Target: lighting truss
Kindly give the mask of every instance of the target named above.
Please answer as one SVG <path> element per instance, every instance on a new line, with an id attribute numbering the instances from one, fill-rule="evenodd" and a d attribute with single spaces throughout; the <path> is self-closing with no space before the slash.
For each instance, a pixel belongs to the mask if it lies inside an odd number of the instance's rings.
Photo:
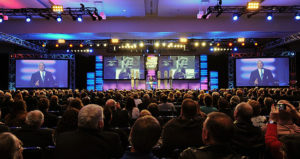
<path id="1" fill-rule="evenodd" d="M 274 41 L 270 42 L 265 45 L 265 50 L 271 49 L 282 45 L 290 43 L 295 41 L 300 40 L 300 32 L 298 32 L 296 33 L 283 38 L 278 39 Z"/>
<path id="2" fill-rule="evenodd" d="M 92 13 L 97 14 L 98 14 L 97 9 L 96 7 L 82 7 L 80 8 L 63 8 L 63 12 L 57 13 L 58 12 L 53 12 L 51 8 L 30 8 L 12 9 L 8 9 L 0 8 L 0 13 L 7 16 L 29 16 L 37 16 L 42 17 L 49 20 L 50 18 L 57 19 L 55 18 L 59 15 L 64 16 L 71 16 L 71 17 L 80 15 L 82 16 L 87 15 L 91 16 Z M 98 17 L 100 15 L 94 15 Z"/>
<path id="3" fill-rule="evenodd" d="M 257 10 L 248 10 L 246 6 L 223 6 L 221 7 L 222 9 L 220 14 L 220 7 L 212 6 L 208 7 L 207 10 L 210 11 L 210 14 L 218 14 L 220 15 L 222 13 L 234 13 L 247 14 L 249 18 L 254 15 L 256 14 L 263 13 L 278 13 L 276 14 L 285 13 L 296 13 L 300 12 L 300 5 L 296 6 L 259 6 L 261 7 Z"/>
<path id="4" fill-rule="evenodd" d="M 47 49 L 44 48 L 40 46 L 35 44 L 19 38 L 11 35 L 0 32 L 0 41 L 3 41 L 18 45 L 32 50 L 40 53 L 46 53 L 48 52 Z"/>

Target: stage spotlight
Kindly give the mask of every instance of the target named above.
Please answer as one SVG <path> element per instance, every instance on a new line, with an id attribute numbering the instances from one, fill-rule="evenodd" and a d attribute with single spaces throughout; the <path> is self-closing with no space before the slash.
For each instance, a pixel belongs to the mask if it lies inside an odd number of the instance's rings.
<path id="1" fill-rule="evenodd" d="M 296 13 L 295 18 L 295 20 L 300 20 L 300 13 Z"/>
<path id="2" fill-rule="evenodd" d="M 256 42 L 253 44 L 256 46 L 258 46 L 258 43 Z"/>
<path id="3" fill-rule="evenodd" d="M 0 15 L 0 22 L 1 24 L 4 20 L 2 15 Z"/>
<path id="4" fill-rule="evenodd" d="M 235 13 L 234 13 L 232 18 L 235 22 L 236 21 L 239 19 L 239 14 Z"/>
<path id="5" fill-rule="evenodd" d="M 59 46 L 59 44 L 56 44 L 55 47 L 58 48 Z"/>
<path id="6" fill-rule="evenodd" d="M 245 46 L 245 43 L 244 42 L 240 45 Z"/>
<path id="7" fill-rule="evenodd" d="M 55 12 L 59 13 L 63 12 L 63 6 L 61 5 L 53 5 L 52 7 L 52 11 Z"/>
<path id="8" fill-rule="evenodd" d="M 202 42 L 201 44 L 203 48 L 204 47 L 206 46 L 206 42 Z"/>
<path id="9" fill-rule="evenodd" d="M 61 22 L 62 20 L 62 19 L 61 15 L 58 15 L 56 19 L 58 21 L 56 22 Z"/>
<path id="10" fill-rule="evenodd" d="M 93 51 L 93 49 L 89 49 L 89 52 L 92 53 Z"/>
<path id="11" fill-rule="evenodd" d="M 196 47 L 200 46 L 199 45 L 199 42 L 195 42 L 194 45 Z"/>
<path id="12" fill-rule="evenodd" d="M 234 46 L 233 45 L 233 43 L 231 42 L 227 45 L 230 47 Z"/>
<path id="13" fill-rule="evenodd" d="M 83 46 L 83 44 L 78 45 L 82 48 Z"/>
<path id="14" fill-rule="evenodd" d="M 187 43 L 188 39 L 186 38 L 181 38 L 179 39 L 180 43 Z"/>
<path id="15" fill-rule="evenodd" d="M 78 16 L 77 19 L 78 22 L 82 22 L 83 20 L 82 16 Z"/>
<path id="16" fill-rule="evenodd" d="M 140 42 L 139 45 L 139 47 L 144 47 L 144 43 L 142 42 Z"/>
<path id="17" fill-rule="evenodd" d="M 217 43 L 218 48 L 220 45 L 220 43 Z"/>
<path id="18" fill-rule="evenodd" d="M 73 44 L 69 44 L 69 47 L 72 48 L 73 46 Z"/>
<path id="19" fill-rule="evenodd" d="M 68 48 L 66 52 L 69 53 L 70 51 Z"/>
<path id="20" fill-rule="evenodd" d="M 212 53 L 214 50 L 214 48 L 211 47 L 210 50 Z"/>
<path id="21" fill-rule="evenodd" d="M 208 19 L 210 15 L 212 12 L 211 8 L 208 8 L 206 12 L 202 17 L 202 19 Z"/>
<path id="22" fill-rule="evenodd" d="M 29 22 L 27 23 L 31 22 L 31 16 L 26 16 L 26 20 L 25 18 L 26 22 Z"/>
<path id="23" fill-rule="evenodd" d="M 269 22 L 270 21 L 274 18 L 273 17 L 272 13 L 268 13 L 266 18 Z"/>
<path id="24" fill-rule="evenodd" d="M 160 43 L 159 42 L 155 42 L 154 46 L 155 44 L 155 47 L 159 47 L 160 45 Z"/>
<path id="25" fill-rule="evenodd" d="M 235 48 L 233 49 L 235 52 L 239 50 L 238 49 L 237 47 L 233 47 Z"/>
<path id="26" fill-rule="evenodd" d="M 247 9 L 251 10 L 255 10 L 259 9 L 260 3 L 261 2 L 256 2 L 252 1 L 254 2 L 248 2 L 247 5 Z"/>

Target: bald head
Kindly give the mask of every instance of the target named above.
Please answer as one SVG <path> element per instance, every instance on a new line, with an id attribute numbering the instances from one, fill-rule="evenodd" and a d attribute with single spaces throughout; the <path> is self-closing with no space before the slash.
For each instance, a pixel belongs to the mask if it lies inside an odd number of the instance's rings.
<path id="1" fill-rule="evenodd" d="M 109 106 L 112 110 L 115 110 L 116 105 L 116 101 L 113 99 L 109 99 L 108 101 L 107 99 L 105 106 Z"/>
<path id="2" fill-rule="evenodd" d="M 250 121 L 252 116 L 253 116 L 253 109 L 250 104 L 246 103 L 247 102 L 243 102 L 239 104 L 238 104 L 235 109 L 234 114 L 235 119 L 237 120 Z"/>
<path id="3" fill-rule="evenodd" d="M 31 111 L 27 114 L 26 119 L 26 121 L 25 121 L 27 125 L 34 127 L 38 127 L 37 128 L 41 127 L 41 126 L 44 122 L 44 116 L 42 112 L 38 110 L 33 110 L 35 111 Z"/>

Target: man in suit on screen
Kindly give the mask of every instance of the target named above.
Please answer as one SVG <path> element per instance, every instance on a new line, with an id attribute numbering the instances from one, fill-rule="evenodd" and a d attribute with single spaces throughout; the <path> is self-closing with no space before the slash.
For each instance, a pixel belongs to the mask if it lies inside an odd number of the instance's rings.
<path id="1" fill-rule="evenodd" d="M 39 65 L 39 71 L 36 72 L 32 74 L 31 79 L 31 85 L 34 87 L 53 87 L 55 82 L 53 78 L 53 76 L 51 72 L 45 70 L 45 64 L 42 62 L 40 62 Z"/>
<path id="2" fill-rule="evenodd" d="M 264 64 L 260 59 L 257 63 L 257 69 L 251 72 L 250 78 L 249 82 L 250 86 L 273 86 L 274 84 L 274 79 L 271 70 L 264 68 Z"/>

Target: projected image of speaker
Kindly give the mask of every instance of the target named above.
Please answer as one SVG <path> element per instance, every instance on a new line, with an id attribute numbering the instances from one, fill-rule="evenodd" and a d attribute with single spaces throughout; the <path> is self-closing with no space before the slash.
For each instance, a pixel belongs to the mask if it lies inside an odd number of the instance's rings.
<path id="1" fill-rule="evenodd" d="M 68 60 L 38 60 L 34 59 L 32 60 L 16 60 L 16 88 L 67 88 L 68 86 Z"/>
<path id="2" fill-rule="evenodd" d="M 242 58 L 240 59 L 236 59 L 236 86 L 289 86 L 289 58 Z"/>
<path id="3" fill-rule="evenodd" d="M 131 76 L 134 71 L 134 73 L 138 72 L 138 75 L 133 77 L 135 77 L 138 79 L 143 79 L 145 78 L 144 71 L 144 57 L 142 56 L 107 56 L 109 57 L 104 57 L 104 79 L 131 79 Z"/>
<path id="4" fill-rule="evenodd" d="M 172 72 L 172 76 L 169 78 L 174 79 L 198 79 L 199 77 L 199 57 L 197 56 L 161 56 L 159 60 L 159 71 L 163 72 L 165 71 Z"/>

